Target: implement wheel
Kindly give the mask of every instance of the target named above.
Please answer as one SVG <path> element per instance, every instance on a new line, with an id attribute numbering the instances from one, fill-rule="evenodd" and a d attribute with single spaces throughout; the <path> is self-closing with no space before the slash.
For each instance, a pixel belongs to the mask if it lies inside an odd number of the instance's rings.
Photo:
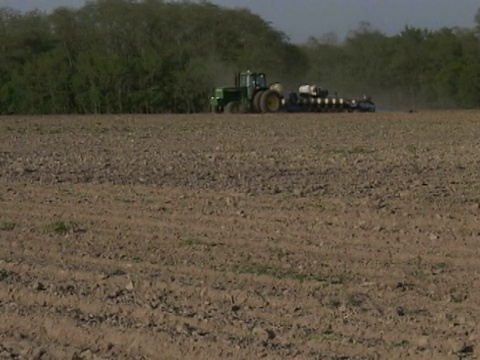
<path id="1" fill-rule="evenodd" d="M 260 108 L 263 113 L 265 113 L 276 112 L 280 110 L 282 104 L 280 95 L 277 91 L 270 89 L 265 91 L 262 95 L 260 99 Z"/>

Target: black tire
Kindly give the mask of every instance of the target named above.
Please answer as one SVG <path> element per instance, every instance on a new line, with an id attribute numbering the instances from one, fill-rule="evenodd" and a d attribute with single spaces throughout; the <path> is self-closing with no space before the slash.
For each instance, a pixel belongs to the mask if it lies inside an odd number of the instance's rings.
<path id="1" fill-rule="evenodd" d="M 240 113 L 241 108 L 239 103 L 237 102 L 231 101 L 233 102 L 229 102 L 225 107 L 224 111 L 228 114 L 235 114 Z"/>
<path id="2" fill-rule="evenodd" d="M 260 108 L 263 113 L 265 113 L 278 112 L 280 109 L 282 105 L 281 97 L 279 93 L 275 90 L 269 89 L 264 92 L 261 97 L 260 102 Z"/>
<path id="3" fill-rule="evenodd" d="M 219 114 L 223 112 L 223 110 L 221 106 L 211 106 L 211 113 L 215 114 Z"/>
<path id="4" fill-rule="evenodd" d="M 253 110 L 256 112 L 262 112 L 260 104 L 261 104 L 261 98 L 263 94 L 264 92 L 266 92 L 261 90 L 256 93 L 255 94 L 253 100 Z"/>

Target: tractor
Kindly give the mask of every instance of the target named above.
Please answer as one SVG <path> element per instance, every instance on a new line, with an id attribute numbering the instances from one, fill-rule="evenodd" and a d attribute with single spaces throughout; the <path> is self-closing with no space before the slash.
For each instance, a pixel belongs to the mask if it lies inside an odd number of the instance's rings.
<path id="1" fill-rule="evenodd" d="M 355 99 L 339 97 L 335 92 L 333 96 L 329 95 L 328 89 L 318 87 L 317 85 L 312 85 L 304 84 L 299 86 L 298 91 L 290 91 L 287 95 L 283 90 L 282 84 L 276 83 L 268 85 L 265 73 L 257 73 L 249 71 L 238 73 L 235 74 L 235 87 L 224 87 L 216 88 L 214 96 L 211 97 L 210 102 L 211 109 L 215 113 L 270 113 L 282 111 L 287 112 L 372 112 L 376 111 L 376 107 L 371 98 L 365 95 L 359 99 Z"/>
<path id="2" fill-rule="evenodd" d="M 248 71 L 235 74 L 235 87 L 226 87 L 216 88 L 214 96 L 210 100 L 210 105 L 213 112 L 218 113 L 269 113 L 281 111 L 282 106 L 281 86 L 278 83 L 270 86 L 267 85 L 266 75 L 263 73 L 257 73 Z"/>

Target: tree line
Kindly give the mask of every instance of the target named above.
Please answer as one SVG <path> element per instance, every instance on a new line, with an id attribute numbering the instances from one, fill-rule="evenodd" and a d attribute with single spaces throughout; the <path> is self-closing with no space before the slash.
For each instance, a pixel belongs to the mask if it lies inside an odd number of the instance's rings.
<path id="1" fill-rule="evenodd" d="M 310 67 L 309 76 L 337 85 L 340 90 L 358 92 L 363 90 L 372 93 L 378 102 L 392 106 L 415 108 L 480 108 L 480 10 L 476 16 L 478 27 L 473 29 L 445 28 L 435 31 L 410 27 L 406 27 L 400 34 L 389 37 L 374 29 L 367 23 L 363 23 L 339 46 L 330 35 L 321 39 L 311 38 L 304 48 L 312 61 L 319 65 Z"/>
<path id="2" fill-rule="evenodd" d="M 208 101 L 215 86 L 232 85 L 234 71 L 246 69 L 266 72 L 270 81 L 280 81 L 293 88 L 302 83 L 313 83 L 338 91 L 339 95 L 356 96 L 367 92 L 376 102 L 391 106 L 453 108 L 459 107 L 470 108 L 480 107 L 480 11 L 475 18 L 477 27 L 470 29 L 456 29 L 446 28 L 436 31 L 408 27 L 397 36 L 387 36 L 364 22 L 341 43 L 333 34 L 311 39 L 304 44 L 292 44 L 285 34 L 275 29 L 265 20 L 245 9 L 230 9 L 204 2 L 168 2 L 160 0 L 99 0 L 89 2 L 80 9 L 58 8 L 49 14 L 37 11 L 24 13 L 0 7 L 0 114 L 20 114 L 200 112 L 208 110 Z"/>

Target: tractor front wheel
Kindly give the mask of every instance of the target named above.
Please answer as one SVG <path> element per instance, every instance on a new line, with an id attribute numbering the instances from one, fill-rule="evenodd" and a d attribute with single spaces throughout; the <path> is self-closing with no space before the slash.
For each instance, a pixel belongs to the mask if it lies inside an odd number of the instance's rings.
<path id="1" fill-rule="evenodd" d="M 265 91 L 262 95 L 260 99 L 260 108 L 263 113 L 276 112 L 280 110 L 282 102 L 280 94 L 277 91 L 270 89 Z"/>
<path id="2" fill-rule="evenodd" d="M 225 113 L 230 114 L 235 114 L 240 113 L 241 109 L 240 104 L 237 102 L 229 102 L 225 107 Z"/>
<path id="3" fill-rule="evenodd" d="M 215 114 L 219 114 L 223 112 L 223 108 L 221 106 L 217 105 L 213 105 L 212 107 L 211 105 L 211 113 Z"/>

